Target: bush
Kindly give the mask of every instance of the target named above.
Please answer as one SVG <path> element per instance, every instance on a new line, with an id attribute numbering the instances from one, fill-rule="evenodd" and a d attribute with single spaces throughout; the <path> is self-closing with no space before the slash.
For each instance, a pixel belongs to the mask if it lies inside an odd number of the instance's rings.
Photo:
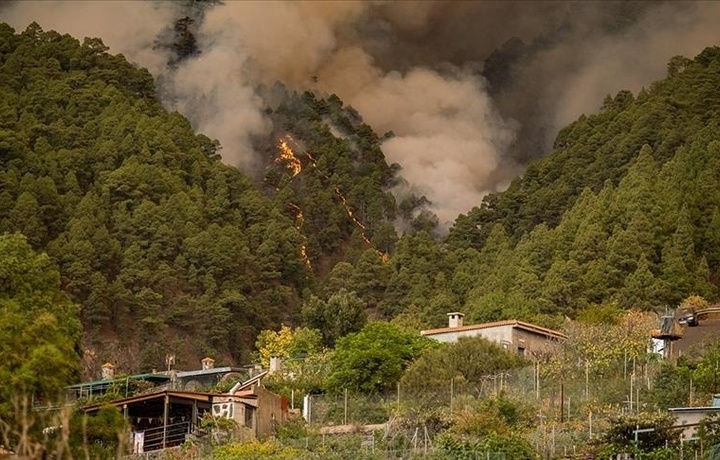
<path id="1" fill-rule="evenodd" d="M 224 445 L 217 448 L 213 451 L 212 459 L 219 460 L 267 459 L 284 460 L 292 460 L 302 456 L 298 450 L 292 448 L 280 446 L 279 444 L 269 441 L 266 442 L 234 443 Z"/>
<path id="2" fill-rule="evenodd" d="M 442 451 L 448 454 L 454 459 L 474 459 L 478 458 L 478 454 L 504 454 L 505 458 L 517 460 L 530 460 L 534 458 L 536 453 L 530 444 L 519 436 L 515 434 L 510 434 L 503 436 L 495 434 L 491 434 L 482 438 L 474 438 L 467 436 L 460 436 L 445 432 L 436 437 L 436 446 Z"/>
<path id="3" fill-rule="evenodd" d="M 74 458 L 84 458 L 88 456 L 95 459 L 112 459 L 116 458 L 129 450 L 128 426 L 127 422 L 117 407 L 108 405 L 103 407 L 94 415 L 90 415 L 83 413 L 75 413 L 70 422 L 70 443 Z"/>
<path id="4" fill-rule="evenodd" d="M 298 418 L 283 422 L 277 425 L 277 431 L 276 435 L 279 440 L 307 438 L 309 436 L 308 427 L 306 422 L 303 418 Z"/>

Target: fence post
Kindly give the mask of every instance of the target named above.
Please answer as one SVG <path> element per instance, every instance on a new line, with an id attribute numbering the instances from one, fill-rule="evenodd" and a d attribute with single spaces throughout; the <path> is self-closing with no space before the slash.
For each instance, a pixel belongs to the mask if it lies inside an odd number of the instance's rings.
<path id="1" fill-rule="evenodd" d="M 451 415 L 453 411 L 453 407 L 454 387 L 454 377 L 455 376 L 451 377 L 450 388 L 450 413 Z"/>

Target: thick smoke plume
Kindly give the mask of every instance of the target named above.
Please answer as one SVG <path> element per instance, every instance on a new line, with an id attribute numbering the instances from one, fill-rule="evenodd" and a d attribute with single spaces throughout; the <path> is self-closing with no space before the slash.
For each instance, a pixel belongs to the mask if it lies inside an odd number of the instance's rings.
<path id="1" fill-rule="evenodd" d="M 666 63 L 674 55 L 692 56 L 720 41 L 720 4 L 709 2 L 309 2 L 89 2 L 17 1 L 0 6 L 0 17 L 20 31 L 34 20 L 47 30 L 52 29 L 82 37 L 99 36 L 114 51 L 147 68 L 159 79 L 167 106 L 185 113 L 201 132 L 221 140 L 223 159 L 252 173 L 257 165 L 251 139 L 271 129 L 261 112 L 264 103 L 255 88 L 278 81 L 298 90 L 310 89 L 323 95 L 334 92 L 354 107 L 378 132 L 393 131 L 396 135 L 383 145 L 388 161 L 400 163 L 404 179 L 433 202 L 433 210 L 444 224 L 479 204 L 484 194 L 502 189 L 528 161 L 547 153 L 558 128 L 580 115 L 596 111 L 605 96 L 627 88 L 634 92 L 664 76 Z M 199 52 L 179 61 L 172 48 L 161 44 L 178 19 L 192 17 Z"/>

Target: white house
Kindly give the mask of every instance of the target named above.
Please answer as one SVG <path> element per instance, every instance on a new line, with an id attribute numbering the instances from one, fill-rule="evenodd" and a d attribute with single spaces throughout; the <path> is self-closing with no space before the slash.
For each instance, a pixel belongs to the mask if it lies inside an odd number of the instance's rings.
<path id="1" fill-rule="evenodd" d="M 720 413 L 720 395 L 714 395 L 711 406 L 670 408 L 668 410 L 677 420 L 673 427 L 683 427 L 681 438 L 682 441 L 690 441 L 697 438 L 697 428 L 701 420 L 711 415 Z"/>
<path id="2" fill-rule="evenodd" d="M 565 341 L 567 337 L 562 333 L 518 320 L 509 320 L 473 325 L 464 325 L 464 314 L 457 312 L 448 313 L 448 327 L 421 331 L 421 335 L 443 342 L 455 342 L 462 337 L 483 337 L 523 356 L 537 356 L 556 350 L 559 342 Z"/>

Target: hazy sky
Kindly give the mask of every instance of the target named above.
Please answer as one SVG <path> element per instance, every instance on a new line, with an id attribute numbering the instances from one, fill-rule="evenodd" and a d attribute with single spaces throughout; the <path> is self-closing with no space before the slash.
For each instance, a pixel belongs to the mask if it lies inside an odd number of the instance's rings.
<path id="1" fill-rule="evenodd" d="M 183 112 L 198 130 L 221 141 L 224 161 L 253 173 L 258 163 L 249 139 L 271 129 L 261 110 L 264 102 L 255 89 L 260 84 L 281 81 L 293 89 L 310 89 L 324 95 L 334 92 L 357 110 L 380 133 L 391 130 L 397 135 L 382 146 L 389 162 L 398 162 L 409 185 L 433 201 L 432 209 L 444 224 L 478 204 L 486 193 L 503 189 L 528 161 L 548 153 L 557 129 L 585 113 L 595 112 L 605 96 L 626 88 L 634 92 L 665 76 L 666 62 L 676 54 L 692 57 L 706 47 L 720 43 L 720 2 L 480 2 L 380 2 L 269 2 L 232 1 L 203 7 L 198 2 L 80 1 L 23 0 L 0 5 L 0 18 L 21 31 L 34 20 L 46 30 L 53 29 L 79 37 L 101 37 L 112 53 L 122 53 L 161 79 L 166 107 Z M 193 18 L 199 53 L 171 68 L 166 65 L 173 57 L 172 42 L 174 21 L 187 16 Z"/>

